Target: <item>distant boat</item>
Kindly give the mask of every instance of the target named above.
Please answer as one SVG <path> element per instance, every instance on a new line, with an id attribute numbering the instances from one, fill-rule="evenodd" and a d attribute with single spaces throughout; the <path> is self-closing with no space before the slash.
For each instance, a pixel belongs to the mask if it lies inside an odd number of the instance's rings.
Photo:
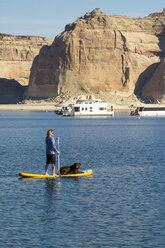
<path id="1" fill-rule="evenodd" d="M 114 114 L 113 106 L 111 106 L 110 110 L 108 110 L 107 103 L 107 102 L 103 101 L 105 102 L 94 100 L 77 100 L 75 104 L 66 104 L 62 106 L 61 110 L 56 113 L 65 116 L 112 116 L 113 118 Z"/>
<path id="2" fill-rule="evenodd" d="M 136 107 L 134 111 L 133 109 L 130 113 L 131 116 L 165 116 L 165 106 L 161 105 L 163 106 L 158 105 L 160 106 L 144 106 Z"/>

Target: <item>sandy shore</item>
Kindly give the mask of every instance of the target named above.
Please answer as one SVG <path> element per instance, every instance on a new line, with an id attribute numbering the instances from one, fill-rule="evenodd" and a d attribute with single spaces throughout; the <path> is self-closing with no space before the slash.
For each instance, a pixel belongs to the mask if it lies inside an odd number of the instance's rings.
<path id="1" fill-rule="evenodd" d="M 0 104 L 0 111 L 55 111 L 56 109 L 55 105 L 53 104 L 48 105 L 38 104 L 5 104 L 7 105 Z"/>
<path id="2" fill-rule="evenodd" d="M 46 111 L 44 112 L 50 111 L 54 111 L 58 109 L 58 106 L 54 104 L 4 104 L 0 104 L 0 111 Z M 128 112 L 130 111 L 129 106 L 126 105 L 122 106 L 117 105 L 113 105 L 115 113 L 116 112 Z"/>

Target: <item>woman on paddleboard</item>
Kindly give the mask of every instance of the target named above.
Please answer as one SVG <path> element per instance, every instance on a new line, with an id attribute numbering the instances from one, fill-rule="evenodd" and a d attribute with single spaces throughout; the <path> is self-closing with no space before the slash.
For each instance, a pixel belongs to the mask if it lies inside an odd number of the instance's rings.
<path id="1" fill-rule="evenodd" d="M 54 130 L 51 129 L 47 131 L 47 135 L 45 139 L 46 147 L 46 162 L 45 171 L 45 175 L 48 175 L 48 170 L 49 164 L 52 164 L 52 172 L 55 177 L 55 172 L 56 156 L 56 152 L 57 154 L 61 153 L 57 150 L 55 142 L 54 134 Z M 59 137 L 55 138 L 58 139 L 59 139 Z"/>

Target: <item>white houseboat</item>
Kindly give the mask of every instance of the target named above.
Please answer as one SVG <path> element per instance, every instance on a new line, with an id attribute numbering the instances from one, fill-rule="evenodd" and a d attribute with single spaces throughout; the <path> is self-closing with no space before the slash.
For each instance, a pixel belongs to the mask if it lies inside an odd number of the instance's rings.
<path id="1" fill-rule="evenodd" d="M 165 106 L 161 105 L 163 106 L 144 106 L 136 107 L 134 111 L 133 109 L 130 113 L 130 115 L 135 116 L 133 115 L 138 116 L 165 116 Z"/>
<path id="2" fill-rule="evenodd" d="M 109 111 L 107 108 L 107 104 L 108 103 L 95 100 L 77 100 L 75 104 L 71 104 L 65 105 L 61 108 L 61 114 L 64 116 L 114 116 L 114 112 L 113 107 L 112 105 Z"/>

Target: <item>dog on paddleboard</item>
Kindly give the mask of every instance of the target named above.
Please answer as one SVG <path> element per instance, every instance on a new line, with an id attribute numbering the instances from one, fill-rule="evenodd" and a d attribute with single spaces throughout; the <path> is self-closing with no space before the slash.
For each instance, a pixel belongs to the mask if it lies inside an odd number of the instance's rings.
<path id="1" fill-rule="evenodd" d="M 73 165 L 69 166 L 64 166 L 60 168 L 60 174 L 59 172 L 60 175 L 75 174 L 84 173 L 77 170 L 79 169 L 81 164 L 79 163 L 74 163 Z"/>

